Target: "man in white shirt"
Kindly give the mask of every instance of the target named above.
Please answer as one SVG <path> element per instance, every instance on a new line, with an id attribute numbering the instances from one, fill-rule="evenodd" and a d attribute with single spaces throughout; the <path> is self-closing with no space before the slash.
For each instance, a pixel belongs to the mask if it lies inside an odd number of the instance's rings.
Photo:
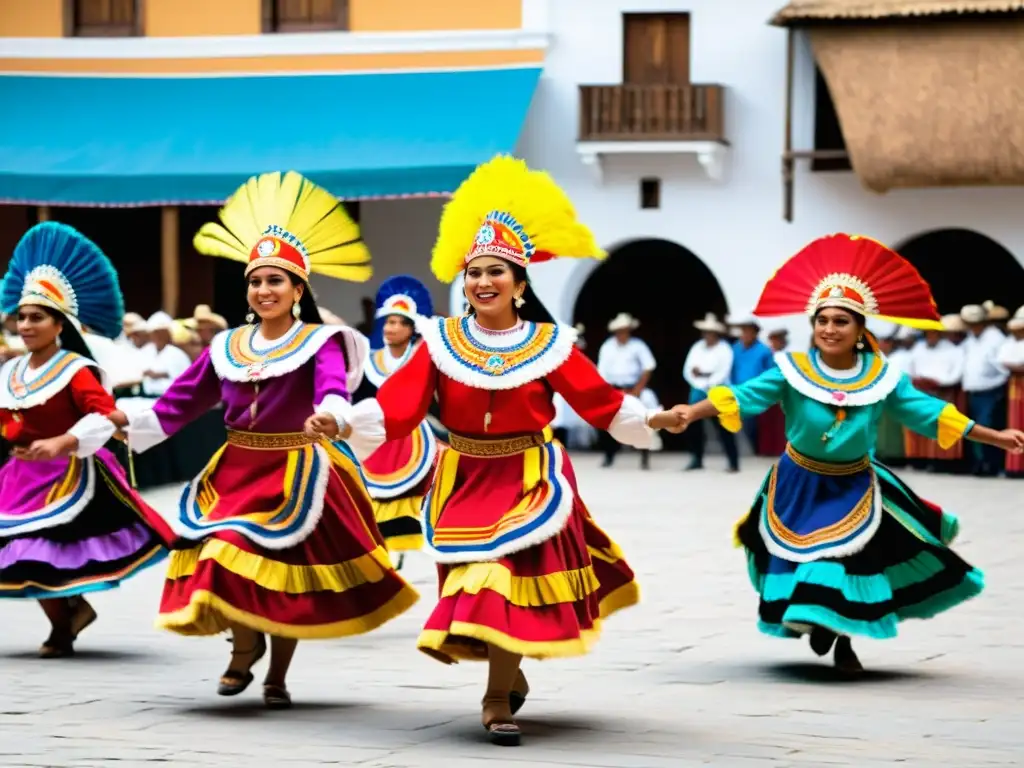
<path id="1" fill-rule="evenodd" d="M 964 351 L 945 337 L 943 331 L 929 330 L 924 332 L 924 338 L 915 344 L 910 352 L 909 365 L 905 372 L 910 376 L 915 388 L 965 409 L 960 385 L 964 369 Z M 961 472 L 963 449 L 959 444 L 949 449 L 940 449 L 935 442 L 904 428 L 906 450 L 911 465 L 931 471 Z"/>
<path id="2" fill-rule="evenodd" d="M 188 354 L 172 344 L 173 319 L 166 312 L 153 313 L 147 321 L 147 331 L 155 354 L 145 361 L 147 366 L 142 375 L 142 396 L 152 398 L 156 398 L 165 393 L 175 379 L 187 370 L 191 363 Z"/>
<path id="3" fill-rule="evenodd" d="M 729 329 L 712 313 L 708 313 L 703 320 L 695 322 L 693 326 L 702 332 L 702 339 L 691 347 L 684 364 L 683 377 L 691 388 L 689 403 L 694 404 L 706 398 L 709 391 L 716 386 L 729 384 L 733 361 L 733 349 L 722 339 Z M 693 457 L 687 470 L 702 470 L 706 439 L 706 424 L 710 421 L 717 430 L 729 463 L 728 472 L 739 472 L 738 453 L 735 436 L 723 428 L 718 419 L 694 423 L 690 430 L 696 430 Z"/>
<path id="4" fill-rule="evenodd" d="M 643 393 L 656 366 L 656 361 L 649 347 L 641 340 L 632 336 L 632 332 L 639 327 L 639 322 L 628 313 L 620 313 L 606 326 L 613 335 L 606 340 L 599 349 L 597 366 L 600 374 L 608 383 L 623 392 L 638 397 Z M 620 447 L 619 443 L 603 431 L 597 440 L 605 455 L 602 466 L 610 468 Z M 649 450 L 641 450 L 641 469 L 649 469 Z"/>
<path id="5" fill-rule="evenodd" d="M 968 416 L 977 422 L 998 430 L 1005 428 L 1007 412 L 1007 382 L 1010 374 L 998 363 L 997 355 L 1005 340 L 1004 334 L 990 322 L 985 308 L 979 305 L 967 305 L 961 311 L 961 317 L 968 327 L 969 333 L 962 346 L 964 353 L 964 369 L 962 386 L 968 397 Z M 996 476 L 1004 464 L 1001 450 L 977 443 L 971 443 L 973 473 L 980 476 Z"/>

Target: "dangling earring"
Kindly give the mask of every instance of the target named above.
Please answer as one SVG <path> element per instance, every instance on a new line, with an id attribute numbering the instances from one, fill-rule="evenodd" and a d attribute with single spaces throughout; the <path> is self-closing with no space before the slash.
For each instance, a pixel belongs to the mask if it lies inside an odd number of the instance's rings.
<path id="1" fill-rule="evenodd" d="M 464 316 L 469 316 L 473 315 L 472 306 L 467 295 L 464 290 L 465 307 Z"/>
<path id="2" fill-rule="evenodd" d="M 862 336 L 858 338 L 858 340 L 855 347 L 859 350 L 863 350 L 865 347 L 864 337 Z"/>
<path id="3" fill-rule="evenodd" d="M 254 312 L 250 309 L 250 311 L 245 315 L 245 319 L 248 324 L 254 324 L 256 316 Z"/>
<path id="4" fill-rule="evenodd" d="M 517 296 L 514 301 L 515 306 L 518 308 L 522 308 L 526 302 L 522 296 Z"/>
<path id="5" fill-rule="evenodd" d="M 291 313 L 295 319 L 299 319 L 301 312 L 301 308 L 299 303 L 295 302 L 292 308 Z"/>

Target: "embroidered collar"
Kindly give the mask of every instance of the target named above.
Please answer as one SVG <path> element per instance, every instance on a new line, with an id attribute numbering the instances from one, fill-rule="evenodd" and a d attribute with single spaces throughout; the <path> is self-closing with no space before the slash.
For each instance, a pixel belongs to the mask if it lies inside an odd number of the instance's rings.
<path id="1" fill-rule="evenodd" d="M 91 360 L 75 353 L 60 349 L 40 370 L 34 371 L 30 381 L 27 377 L 30 356 L 26 354 L 8 361 L 0 370 L 0 407 L 10 410 L 17 410 L 31 408 L 43 404 L 65 388 L 79 370 L 94 364 Z"/>
<path id="2" fill-rule="evenodd" d="M 404 353 L 396 359 L 386 347 L 370 352 L 365 369 L 365 375 L 372 385 L 379 388 L 390 375 L 404 364 L 414 353 L 420 342 L 416 341 L 408 345 Z"/>
<path id="3" fill-rule="evenodd" d="M 490 390 L 508 390 L 544 377 L 562 365 L 572 352 L 577 335 L 574 329 L 551 323 L 526 323 L 514 334 L 483 334 L 468 317 L 434 318 L 419 323 L 418 328 L 439 371 L 450 378 L 472 387 Z"/>
<path id="4" fill-rule="evenodd" d="M 817 351 L 812 349 L 811 353 L 777 353 L 774 358 L 788 384 L 801 394 L 818 402 L 837 407 L 864 406 L 879 402 L 889 395 L 899 383 L 902 373 L 882 356 L 863 352 L 856 366 L 848 371 L 836 371 L 823 364 Z"/>
<path id="5" fill-rule="evenodd" d="M 238 382 L 249 381 L 254 382 L 281 376 L 296 370 L 312 358 L 327 340 L 343 330 L 343 326 L 305 324 L 297 321 L 286 335 L 264 348 L 257 349 L 254 344 L 257 338 L 257 325 L 248 325 L 218 333 L 210 344 L 210 357 L 216 372 L 221 379 Z"/>

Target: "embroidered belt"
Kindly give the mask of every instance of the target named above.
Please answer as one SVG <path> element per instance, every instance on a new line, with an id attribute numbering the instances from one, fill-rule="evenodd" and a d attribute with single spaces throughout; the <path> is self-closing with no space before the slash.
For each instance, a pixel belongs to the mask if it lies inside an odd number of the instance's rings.
<path id="1" fill-rule="evenodd" d="M 542 432 L 513 437 L 490 439 L 482 439 L 470 438 L 450 433 L 448 442 L 451 448 L 458 453 L 476 457 L 490 458 L 510 456 L 522 453 L 531 448 L 544 445 L 550 441 L 550 433 L 546 430 Z"/>
<path id="2" fill-rule="evenodd" d="M 845 462 L 841 463 L 825 462 L 813 459 L 800 453 L 793 448 L 791 444 L 787 443 L 785 454 L 796 464 L 802 468 L 818 474 L 832 476 L 845 476 L 858 474 L 868 469 L 871 464 L 871 458 L 867 456 L 853 462 Z"/>
<path id="3" fill-rule="evenodd" d="M 319 441 L 309 436 L 304 432 L 275 433 L 261 433 L 233 430 L 227 430 L 227 443 L 234 446 L 257 450 L 287 450 L 301 448 Z"/>

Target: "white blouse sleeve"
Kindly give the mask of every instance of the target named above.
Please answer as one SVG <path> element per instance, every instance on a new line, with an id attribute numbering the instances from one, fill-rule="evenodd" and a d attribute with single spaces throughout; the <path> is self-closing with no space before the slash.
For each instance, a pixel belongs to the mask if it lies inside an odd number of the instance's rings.
<path id="1" fill-rule="evenodd" d="M 125 407 L 124 403 L 133 399 L 127 398 L 117 403 L 129 420 L 127 431 L 129 449 L 137 453 L 142 453 L 168 439 L 168 435 L 164 431 L 155 412 L 152 408 L 139 408 Z"/>
<path id="2" fill-rule="evenodd" d="M 653 443 L 654 431 L 648 425 L 648 419 L 658 411 L 646 409 L 637 397 L 626 395 L 608 430 L 609 434 L 619 442 L 638 449 L 650 449 Z"/>
<path id="3" fill-rule="evenodd" d="M 351 407 L 348 423 L 351 428 L 351 434 L 344 440 L 352 449 L 358 459 L 363 460 L 369 456 L 386 441 L 386 433 L 384 421 L 384 414 L 376 398 L 368 398 Z"/>
<path id="4" fill-rule="evenodd" d="M 335 419 L 339 430 L 344 429 L 345 425 L 350 423 L 353 407 L 351 403 L 343 397 L 337 394 L 327 394 L 321 403 L 314 406 L 315 413 L 320 414 L 326 414 L 331 416 Z"/>
<path id="5" fill-rule="evenodd" d="M 68 434 L 73 435 L 78 441 L 78 445 L 74 452 L 75 457 L 85 458 L 93 455 L 113 437 L 116 431 L 116 427 L 109 419 L 97 413 L 89 413 L 84 416 L 68 430 Z"/>

